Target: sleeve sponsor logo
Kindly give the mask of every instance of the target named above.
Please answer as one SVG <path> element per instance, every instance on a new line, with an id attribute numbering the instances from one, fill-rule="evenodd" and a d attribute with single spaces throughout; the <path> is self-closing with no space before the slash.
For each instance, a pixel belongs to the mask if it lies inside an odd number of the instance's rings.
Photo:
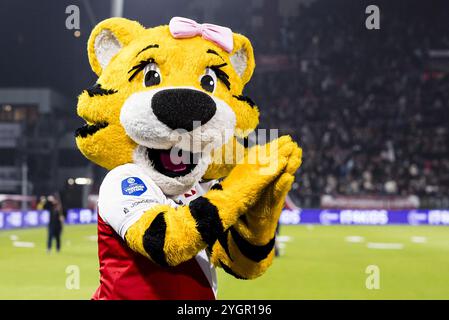
<path id="1" fill-rule="evenodd" d="M 121 184 L 122 192 L 123 195 L 126 195 L 139 196 L 146 192 L 147 188 L 143 181 L 140 179 L 136 177 L 129 177 L 125 179 L 124 179 Z"/>
<path id="2" fill-rule="evenodd" d="M 136 208 L 134 207 L 144 204 L 150 204 L 155 202 L 154 200 L 150 199 L 143 199 L 141 200 L 136 201 L 132 203 L 131 203 L 130 207 L 132 208 Z"/>

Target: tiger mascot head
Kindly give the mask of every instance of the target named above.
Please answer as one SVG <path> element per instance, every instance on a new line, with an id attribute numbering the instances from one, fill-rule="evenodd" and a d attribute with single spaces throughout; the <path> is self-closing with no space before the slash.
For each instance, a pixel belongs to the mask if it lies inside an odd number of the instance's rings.
<path id="1" fill-rule="evenodd" d="M 243 88 L 251 78 L 255 65 L 252 46 L 247 38 L 222 27 L 211 25 L 213 29 L 204 31 L 204 27 L 191 20 L 178 18 L 177 23 L 192 24 L 199 32 L 193 35 L 177 35 L 175 23 L 146 29 L 137 22 L 121 18 L 110 18 L 97 25 L 93 30 L 88 41 L 88 55 L 91 68 L 99 77 L 94 85 L 80 94 L 77 107 L 78 114 L 87 123 L 76 131 L 76 145 L 88 159 L 110 170 L 120 165 L 132 162 L 141 165 L 166 195 L 177 195 L 189 190 L 191 186 L 203 178 L 217 178 L 226 174 L 229 168 L 228 162 L 223 160 L 223 153 L 212 152 L 246 137 L 258 124 L 259 113 L 251 99 L 242 95 Z M 214 40 L 213 27 L 222 28 L 219 32 L 229 33 L 227 45 Z M 211 37 L 207 38 L 207 32 L 212 33 Z"/>

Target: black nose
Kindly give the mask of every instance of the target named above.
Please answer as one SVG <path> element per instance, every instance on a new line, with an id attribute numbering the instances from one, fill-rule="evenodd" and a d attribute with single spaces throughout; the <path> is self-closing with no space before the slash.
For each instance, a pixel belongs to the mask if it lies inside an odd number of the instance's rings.
<path id="1" fill-rule="evenodd" d="M 167 89 L 157 92 L 152 98 L 151 105 L 154 113 L 158 119 L 172 129 L 184 129 L 188 131 L 192 131 L 194 126 L 194 121 L 200 122 L 202 125 L 206 123 L 215 115 L 216 109 L 216 105 L 213 99 L 207 94 L 200 91 L 189 89 Z"/>

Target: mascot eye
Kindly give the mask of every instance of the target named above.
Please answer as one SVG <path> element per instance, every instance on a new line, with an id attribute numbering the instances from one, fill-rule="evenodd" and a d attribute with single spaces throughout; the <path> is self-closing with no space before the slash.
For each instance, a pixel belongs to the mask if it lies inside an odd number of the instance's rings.
<path id="1" fill-rule="evenodd" d="M 217 79 L 215 72 L 211 69 L 210 68 L 206 68 L 206 70 L 205 74 L 200 77 L 200 83 L 202 88 L 207 91 L 212 93 L 216 87 Z"/>
<path id="2" fill-rule="evenodd" d="M 144 69 L 144 86 L 148 87 L 160 84 L 161 80 L 160 70 L 157 64 L 155 63 L 149 63 Z"/>

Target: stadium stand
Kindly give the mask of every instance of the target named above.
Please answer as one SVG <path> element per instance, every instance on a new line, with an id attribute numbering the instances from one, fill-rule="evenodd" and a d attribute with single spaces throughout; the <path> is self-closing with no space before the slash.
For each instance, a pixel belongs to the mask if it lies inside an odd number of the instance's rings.
<path id="1" fill-rule="evenodd" d="M 298 175 L 299 184 L 293 195 L 304 207 L 317 207 L 321 194 L 365 195 L 376 194 L 401 195 L 416 194 L 422 198 L 427 207 L 439 207 L 449 192 L 449 139 L 448 126 L 449 114 L 448 39 L 447 24 L 449 17 L 448 4 L 439 0 L 434 3 L 441 10 L 427 10 L 414 1 L 388 3 L 384 1 L 376 1 L 382 9 L 381 31 L 369 31 L 364 28 L 364 15 L 360 3 L 348 1 L 331 2 L 319 0 L 300 8 L 298 17 L 284 21 L 284 27 L 280 28 L 279 42 L 266 43 L 265 53 L 275 52 L 287 55 L 292 67 L 257 74 L 252 87 L 254 99 L 261 102 L 263 127 L 279 128 L 299 139 L 304 150 L 304 162 Z M 439 13 L 427 19 L 430 12 Z"/>

